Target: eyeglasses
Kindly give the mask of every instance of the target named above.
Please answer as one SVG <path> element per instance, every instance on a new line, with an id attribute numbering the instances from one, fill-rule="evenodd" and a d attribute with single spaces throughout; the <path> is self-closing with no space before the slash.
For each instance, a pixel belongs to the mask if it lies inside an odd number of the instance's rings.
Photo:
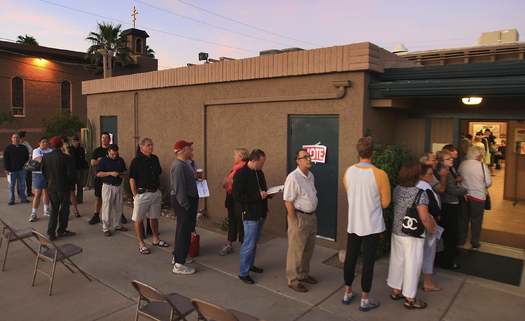
<path id="1" fill-rule="evenodd" d="M 311 156 L 309 155 L 305 155 L 305 156 L 298 158 L 298 160 L 305 159 L 311 159 Z"/>

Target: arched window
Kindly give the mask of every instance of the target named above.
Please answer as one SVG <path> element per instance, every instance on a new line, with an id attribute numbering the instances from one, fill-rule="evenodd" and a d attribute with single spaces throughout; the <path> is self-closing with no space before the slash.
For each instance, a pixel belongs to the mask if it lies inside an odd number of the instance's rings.
<path id="1" fill-rule="evenodd" d="M 69 81 L 65 80 L 61 82 L 61 109 L 64 110 L 70 110 L 71 108 L 71 85 Z"/>
<path id="2" fill-rule="evenodd" d="M 24 82 L 22 78 L 18 76 L 12 78 L 12 111 L 13 115 L 18 116 L 24 116 Z"/>
<path id="3" fill-rule="evenodd" d="M 136 41 L 136 53 L 142 53 L 142 40 L 139 38 L 137 38 Z"/>

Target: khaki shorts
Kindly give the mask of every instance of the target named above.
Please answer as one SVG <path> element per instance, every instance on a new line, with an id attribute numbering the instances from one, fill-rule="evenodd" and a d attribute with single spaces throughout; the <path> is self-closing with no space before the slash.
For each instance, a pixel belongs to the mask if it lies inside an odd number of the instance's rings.
<path id="1" fill-rule="evenodd" d="M 134 201 L 134 206 L 132 218 L 133 221 L 138 222 L 143 221 L 146 216 L 150 219 L 158 219 L 161 213 L 162 199 L 162 194 L 160 190 L 155 191 L 157 192 L 147 192 L 140 194 L 136 194 Z"/>

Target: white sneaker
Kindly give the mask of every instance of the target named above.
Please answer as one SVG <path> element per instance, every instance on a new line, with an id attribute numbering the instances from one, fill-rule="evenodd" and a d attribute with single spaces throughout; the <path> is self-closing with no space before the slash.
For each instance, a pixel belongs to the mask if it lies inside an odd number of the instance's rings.
<path id="1" fill-rule="evenodd" d="M 369 310 L 377 308 L 379 306 L 379 302 L 369 297 L 368 302 L 367 304 L 366 301 L 362 299 L 361 302 L 361 304 L 359 310 L 364 311 L 369 311 Z"/>
<path id="2" fill-rule="evenodd" d="M 219 253 L 219 255 L 223 256 L 234 252 L 234 251 L 233 247 L 226 245 Z"/>
<path id="3" fill-rule="evenodd" d="M 195 269 L 193 268 L 187 267 L 186 265 L 182 265 L 176 266 L 179 264 L 175 264 L 173 269 L 173 273 L 178 274 L 186 275 L 195 273 Z"/>
<path id="4" fill-rule="evenodd" d="M 186 257 L 185 262 L 185 264 L 189 264 L 194 262 L 194 259 L 191 257 Z"/>
<path id="5" fill-rule="evenodd" d="M 50 216 L 50 211 L 48 210 L 44 210 L 44 213 L 42 213 L 46 216 Z"/>
<path id="6" fill-rule="evenodd" d="M 354 292 L 350 292 L 352 293 L 346 294 L 345 292 L 343 300 L 341 302 L 344 304 L 349 305 L 352 300 L 356 297 L 356 294 Z"/>
<path id="7" fill-rule="evenodd" d="M 35 213 L 31 213 L 30 217 L 29 222 L 35 222 L 37 219 L 37 214 Z"/>

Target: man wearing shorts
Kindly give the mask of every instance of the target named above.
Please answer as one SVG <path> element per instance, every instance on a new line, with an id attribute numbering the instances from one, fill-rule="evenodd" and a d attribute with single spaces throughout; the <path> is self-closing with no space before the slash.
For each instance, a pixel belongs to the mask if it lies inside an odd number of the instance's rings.
<path id="1" fill-rule="evenodd" d="M 158 220 L 161 211 L 162 195 L 160 188 L 160 175 L 162 172 L 158 157 L 152 154 L 153 150 L 153 141 L 149 138 L 142 138 L 139 144 L 141 153 L 132 160 L 129 170 L 130 185 L 134 200 L 134 207 L 132 219 L 135 223 L 135 229 L 139 243 L 139 249 L 141 254 L 150 254 L 149 250 L 145 245 L 143 237 L 144 228 L 143 219 L 147 216 L 150 221 L 150 225 L 153 233 L 153 246 L 169 247 L 167 243 L 159 238 L 158 233 Z"/>
<path id="2" fill-rule="evenodd" d="M 99 160 L 107 155 L 108 155 L 108 149 L 110 140 L 110 136 L 108 132 L 102 132 L 101 135 L 101 146 L 95 149 L 92 154 L 91 160 L 91 164 L 94 168 L 96 172 L 96 170 Z M 94 181 L 94 187 L 96 200 L 95 203 L 95 209 L 93 217 L 87 222 L 92 225 L 96 224 L 100 222 L 100 215 L 99 215 L 102 204 L 102 200 L 101 196 L 103 183 L 101 177 L 96 177 Z"/>

